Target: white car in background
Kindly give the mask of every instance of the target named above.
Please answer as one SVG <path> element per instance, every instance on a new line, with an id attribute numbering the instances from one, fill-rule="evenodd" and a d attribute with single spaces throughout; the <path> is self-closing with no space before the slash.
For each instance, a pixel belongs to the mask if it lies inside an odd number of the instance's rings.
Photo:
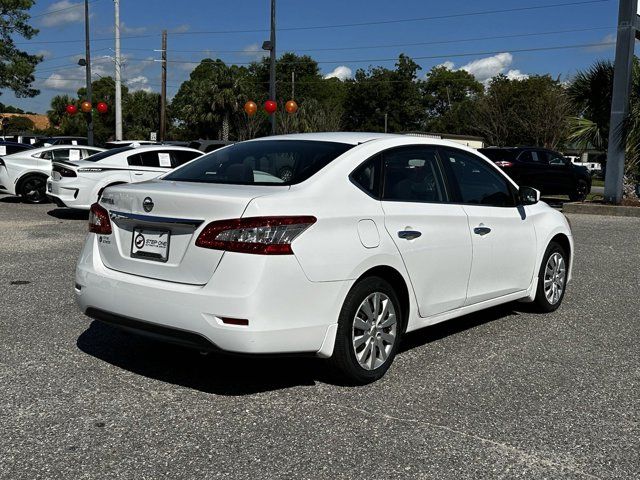
<path id="1" fill-rule="evenodd" d="M 572 271 L 573 239 L 566 217 L 539 200 L 538 190 L 518 186 L 491 161 L 469 148 L 443 140 L 394 135 L 343 132 L 277 136 L 238 143 L 208 154 L 160 178 L 143 184 L 110 187 L 91 208 L 88 236 L 76 267 L 75 294 L 81 308 L 90 318 L 205 351 L 220 350 L 249 354 L 310 354 L 328 359 L 350 382 L 365 383 L 379 379 L 392 363 L 403 333 L 514 300 L 533 302 L 538 310 L 547 313 L 560 307 Z M 284 162 L 291 168 L 292 176 L 277 178 Z"/>
<path id="2" fill-rule="evenodd" d="M 127 146 L 108 150 L 79 162 L 54 161 L 50 177 L 47 182 L 47 196 L 58 206 L 86 210 L 97 201 L 103 190 L 107 187 L 115 185 L 142 182 L 159 176 L 202 155 L 201 151 L 189 148 L 166 145 L 156 145 L 152 146 Z"/>
<path id="3" fill-rule="evenodd" d="M 6 193 L 12 195 L 20 195 L 24 201 L 31 203 L 38 203 L 46 201 L 46 182 L 51 173 L 52 162 L 57 160 L 72 163 L 77 162 L 94 154 L 105 150 L 101 148 L 78 145 L 57 145 L 32 149 L 4 156 L 0 160 L 0 193 Z"/>

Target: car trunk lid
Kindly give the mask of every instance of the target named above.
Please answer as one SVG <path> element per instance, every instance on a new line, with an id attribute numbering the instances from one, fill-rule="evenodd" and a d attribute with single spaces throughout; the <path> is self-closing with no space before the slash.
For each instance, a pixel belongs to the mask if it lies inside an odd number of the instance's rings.
<path id="1" fill-rule="evenodd" d="M 104 192 L 99 203 L 110 213 L 113 235 L 98 235 L 98 242 L 101 259 L 108 268 L 130 274 L 179 283 L 202 285 L 207 283 L 214 273 L 224 251 L 198 248 L 194 243 L 199 233 L 208 223 L 218 220 L 240 218 L 251 200 L 258 197 L 278 193 L 289 188 L 284 186 L 262 186 L 211 184 L 155 180 L 131 185 L 111 187 Z"/>

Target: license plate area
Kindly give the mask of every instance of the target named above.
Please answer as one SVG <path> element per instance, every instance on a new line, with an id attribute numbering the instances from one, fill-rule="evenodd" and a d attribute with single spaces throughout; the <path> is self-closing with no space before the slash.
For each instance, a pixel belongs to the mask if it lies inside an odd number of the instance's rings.
<path id="1" fill-rule="evenodd" d="M 163 262 L 167 262 L 168 258 L 170 241 L 170 230 L 151 229 L 142 227 L 135 227 L 132 234 L 131 257 Z"/>

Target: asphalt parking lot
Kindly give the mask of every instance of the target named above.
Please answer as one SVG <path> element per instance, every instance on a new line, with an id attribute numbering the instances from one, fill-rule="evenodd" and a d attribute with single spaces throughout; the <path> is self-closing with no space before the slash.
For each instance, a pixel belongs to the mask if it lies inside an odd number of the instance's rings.
<path id="1" fill-rule="evenodd" d="M 100 478 L 117 479 L 198 478 L 423 478 L 446 479 L 499 478 L 640 478 L 640 347 L 640 219 L 587 216 L 570 216 L 577 246 L 574 278 L 560 311 L 547 315 L 532 314 L 521 304 L 496 308 L 410 334 L 389 373 L 381 382 L 357 388 L 336 385 L 324 374 L 322 362 L 311 359 L 251 359 L 200 354 L 129 335 L 87 319 L 76 308 L 73 296 L 73 271 L 86 229 L 86 215 L 57 210 L 51 205 L 25 205 L 0 196 L 0 479 Z"/>

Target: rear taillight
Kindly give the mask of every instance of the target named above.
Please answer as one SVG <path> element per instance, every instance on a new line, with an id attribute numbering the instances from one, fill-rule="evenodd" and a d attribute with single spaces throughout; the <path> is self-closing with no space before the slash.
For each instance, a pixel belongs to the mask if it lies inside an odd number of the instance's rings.
<path id="1" fill-rule="evenodd" d="M 509 161 L 496 161 L 495 164 L 500 167 L 509 167 L 513 166 L 513 163 Z"/>
<path id="2" fill-rule="evenodd" d="M 97 203 L 95 203 L 90 207 L 89 224 L 89 231 L 93 233 L 104 235 L 110 235 L 112 232 L 111 223 L 109 217 L 108 211 Z"/>
<path id="3" fill-rule="evenodd" d="M 204 248 L 244 253 L 271 255 L 283 255 L 292 254 L 291 243 L 296 238 L 316 221 L 316 217 L 308 216 L 282 216 L 278 217 L 254 217 L 238 219 L 217 221 L 208 224 L 202 231 L 196 241 L 196 246 Z"/>

